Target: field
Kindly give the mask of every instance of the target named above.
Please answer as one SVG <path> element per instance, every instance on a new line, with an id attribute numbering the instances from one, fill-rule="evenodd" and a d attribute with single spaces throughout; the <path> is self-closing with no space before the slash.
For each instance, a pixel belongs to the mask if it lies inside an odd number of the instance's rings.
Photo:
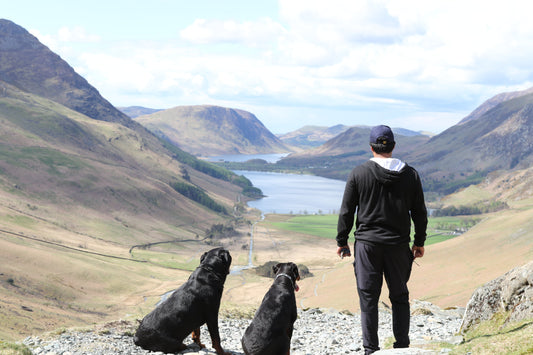
<path id="1" fill-rule="evenodd" d="M 269 218 L 268 222 L 271 227 L 291 232 L 302 233 L 325 238 L 335 239 L 338 215 L 298 215 L 296 216 L 287 216 L 279 218 L 274 217 Z M 477 217 L 453 216 L 455 217 L 430 217 L 428 221 L 428 225 L 426 245 L 431 245 L 437 243 L 456 237 L 475 225 L 481 219 Z"/>
<path id="2" fill-rule="evenodd" d="M 182 235 L 189 242 L 164 243 L 130 250 L 129 246 L 69 231 L 64 226 L 24 217 L 5 207 L 2 211 L 3 223 L 18 224 L 20 235 L 0 234 L 0 252 L 3 262 L 0 268 L 0 316 L 5 324 L 0 330 L 0 340 L 15 340 L 64 327 L 88 325 L 119 319 L 138 319 L 151 310 L 163 294 L 179 286 L 198 264 L 201 253 L 213 247 L 196 238 L 191 233 Z M 424 258 L 418 259 L 409 284 L 411 298 L 429 301 L 441 307 L 465 306 L 473 291 L 479 286 L 532 259 L 533 200 L 519 200 L 510 209 L 478 218 L 468 231 L 454 236 L 450 233 L 471 223 L 471 218 L 447 217 L 430 219 L 430 234 Z M 313 275 L 299 281 L 300 291 L 296 293 L 298 306 L 302 308 L 320 307 L 358 312 L 358 302 L 351 258 L 341 259 L 336 255 L 335 230 L 337 216 L 329 215 L 320 216 L 266 215 L 263 220 L 256 211 L 250 211 L 246 217 L 252 224 L 241 224 L 240 237 L 217 241 L 230 250 L 233 260 L 232 266 L 248 265 L 249 235 L 253 235 L 252 265 L 258 266 L 270 261 L 293 262 L 307 266 Z M 221 307 L 222 314 L 240 314 L 251 316 L 273 280 L 256 275 L 252 268 L 227 276 Z M 127 229 L 122 230 L 101 226 L 101 234 L 127 233 Z M 159 233 L 166 235 L 184 234 L 181 227 L 174 230 L 162 229 Z M 389 304 L 385 288 L 382 293 L 382 302 Z M 32 240 L 30 236 L 39 236 L 41 240 Z"/>

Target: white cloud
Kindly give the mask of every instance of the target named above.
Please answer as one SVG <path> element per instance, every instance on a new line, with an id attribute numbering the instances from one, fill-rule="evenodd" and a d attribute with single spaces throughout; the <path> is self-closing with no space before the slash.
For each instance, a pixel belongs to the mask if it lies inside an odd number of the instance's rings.
<path id="1" fill-rule="evenodd" d="M 281 25 L 268 18 L 262 18 L 257 21 L 249 21 L 239 22 L 231 20 L 216 20 L 196 19 L 191 25 L 180 31 L 180 36 L 185 40 L 195 44 L 239 43 L 257 46 L 267 45 L 275 42 L 277 37 L 285 31 Z"/>
<path id="2" fill-rule="evenodd" d="M 96 42 L 100 41 L 100 37 L 96 35 L 90 34 L 81 26 L 76 26 L 71 28 L 67 27 L 63 27 L 59 29 L 57 37 L 59 41 L 64 42 Z"/>
<path id="3" fill-rule="evenodd" d="M 42 34 L 39 30 L 35 29 L 31 29 L 29 32 L 33 35 L 38 38 L 40 42 L 44 44 L 53 49 L 58 49 L 66 44 L 71 43 L 83 43 L 98 42 L 101 40 L 99 36 L 87 33 L 87 32 L 83 27 L 79 26 L 73 27 L 62 27 L 54 34 Z"/>
<path id="4" fill-rule="evenodd" d="M 386 116 L 395 127 L 395 121 L 413 124 L 405 128 L 417 129 L 425 126 L 442 127 L 456 123 L 477 105 L 499 92 L 526 89 L 533 81 L 533 73 L 530 63 L 533 56 L 533 22 L 529 18 L 529 3 L 517 0 L 503 2 L 472 0 L 428 1 L 424 0 L 279 0 L 279 19 L 262 17 L 255 20 L 191 19 L 188 26 L 177 31 L 180 37 L 173 42 L 159 43 L 146 41 L 109 43 L 81 28 L 63 28 L 53 35 L 38 37 L 53 49 L 67 55 L 69 62 L 109 99 L 120 106 L 140 104 L 160 108 L 184 104 L 211 103 L 243 108 L 263 113 L 263 122 L 287 122 L 290 115 L 303 112 L 301 126 L 317 115 L 349 121 L 331 123 L 355 124 L 370 117 Z M 93 45 L 81 48 L 86 43 Z"/>

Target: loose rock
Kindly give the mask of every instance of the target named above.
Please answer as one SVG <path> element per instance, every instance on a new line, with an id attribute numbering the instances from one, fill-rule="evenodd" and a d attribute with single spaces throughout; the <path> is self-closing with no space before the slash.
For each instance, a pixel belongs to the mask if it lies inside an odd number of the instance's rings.
<path id="1" fill-rule="evenodd" d="M 364 354 L 362 343 L 360 319 L 359 313 L 354 315 L 327 309 L 311 309 L 307 310 L 299 310 L 291 343 L 291 354 L 300 355 Z M 35 336 L 26 338 L 23 343 L 31 349 L 33 354 L 42 355 L 67 355 L 71 354 L 82 355 L 137 354 L 163 354 L 146 351 L 134 344 L 132 339 L 138 322 L 133 321 L 117 321 L 90 329 L 80 330 L 70 329 L 60 334 L 39 337 Z M 461 322 L 464 309 L 442 310 L 427 302 L 413 301 L 410 332 L 411 342 L 411 349 L 383 350 L 375 354 L 433 354 L 446 353 L 446 349 L 437 352 L 421 349 L 425 344 L 437 342 L 458 342 L 457 335 Z M 224 349 L 236 355 L 242 355 L 241 338 L 251 319 L 221 318 L 219 322 L 220 333 Z M 184 342 L 190 347 L 180 354 L 200 355 L 217 354 L 211 346 L 208 328 L 204 325 L 201 329 L 202 340 L 207 349 L 199 349 L 189 337 Z M 379 312 L 380 321 L 379 338 L 382 346 L 392 335 L 390 310 L 383 308 Z"/>

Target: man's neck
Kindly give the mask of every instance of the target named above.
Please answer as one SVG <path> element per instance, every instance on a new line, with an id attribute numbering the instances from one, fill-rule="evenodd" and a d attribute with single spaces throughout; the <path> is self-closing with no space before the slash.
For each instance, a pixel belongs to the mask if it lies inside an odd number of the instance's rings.
<path id="1" fill-rule="evenodd" d="M 372 152 L 374 156 L 374 158 L 392 158 L 392 152 L 390 153 L 377 153 L 373 151 Z"/>

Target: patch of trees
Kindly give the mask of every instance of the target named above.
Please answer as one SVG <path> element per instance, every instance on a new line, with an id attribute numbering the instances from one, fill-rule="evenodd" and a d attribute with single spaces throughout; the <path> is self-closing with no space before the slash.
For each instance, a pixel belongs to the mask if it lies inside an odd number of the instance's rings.
<path id="1" fill-rule="evenodd" d="M 470 215 L 474 215 L 486 213 L 494 212 L 509 208 L 508 203 L 501 201 L 492 201 L 488 202 L 483 202 L 473 205 L 451 206 L 435 210 L 431 215 L 435 217 L 449 216 Z"/>
<path id="2" fill-rule="evenodd" d="M 162 139 L 163 145 L 173 153 L 172 158 L 182 163 L 187 165 L 196 170 L 215 178 L 233 183 L 234 184 L 243 188 L 243 194 L 248 197 L 255 198 L 263 197 L 262 191 L 258 188 L 254 187 L 250 180 L 249 180 L 243 176 L 239 176 L 227 169 L 205 161 L 198 159 L 192 155 L 180 149 L 165 139 Z M 182 169 L 183 178 L 187 180 L 190 179 L 189 175 L 186 169 Z"/>
<path id="3" fill-rule="evenodd" d="M 248 197 L 251 198 L 256 199 L 264 197 L 264 196 L 261 189 L 258 188 L 253 186 L 248 186 L 250 187 L 244 187 L 242 191 L 243 195 Z"/>
<path id="4" fill-rule="evenodd" d="M 216 239 L 229 238 L 237 236 L 239 233 L 235 230 L 233 226 L 229 225 L 219 224 L 213 224 L 210 228 L 206 230 L 206 238 L 212 240 Z"/>
<path id="5" fill-rule="evenodd" d="M 204 191 L 197 187 L 188 183 L 182 182 L 174 182 L 169 184 L 174 190 L 186 197 L 216 212 L 220 213 L 227 214 L 227 211 L 225 207 L 215 201 L 204 192 Z"/>
<path id="6" fill-rule="evenodd" d="M 435 227 L 438 230 L 456 231 L 465 232 L 477 224 L 482 219 L 476 218 L 470 218 L 466 219 L 462 219 L 459 221 L 448 221 L 438 222 Z"/>
<path id="7" fill-rule="evenodd" d="M 479 171 L 473 173 L 465 177 L 462 173 L 460 178 L 456 178 L 455 174 L 449 174 L 449 176 L 440 179 L 430 178 L 426 178 L 422 175 L 422 180 L 424 191 L 429 191 L 438 192 L 439 194 L 446 195 L 450 194 L 468 186 L 478 184 L 484 180 L 488 173 L 487 171 Z"/>
<path id="8" fill-rule="evenodd" d="M 242 175 L 238 176 L 236 176 L 232 179 L 232 183 L 242 188 L 242 194 L 247 197 L 255 199 L 264 197 L 262 190 L 258 188 L 253 186 L 253 185 L 249 179 Z"/>
<path id="9" fill-rule="evenodd" d="M 184 151 L 177 147 L 166 139 L 161 139 L 162 144 L 170 151 L 173 153 L 172 158 L 182 163 L 187 165 L 196 170 L 206 174 L 215 178 L 227 181 L 231 181 L 237 175 L 232 172 L 210 163 L 196 158 L 196 157 L 191 154 Z"/>
<path id="10" fill-rule="evenodd" d="M 277 275 L 273 272 L 273 266 L 277 265 L 280 261 L 269 261 L 264 264 L 255 268 L 255 272 L 260 276 L 266 277 L 273 278 Z M 314 275 L 309 271 L 308 267 L 303 264 L 297 264 L 298 269 L 299 273 L 301 279 L 304 279 L 306 277 L 311 277 Z"/>

